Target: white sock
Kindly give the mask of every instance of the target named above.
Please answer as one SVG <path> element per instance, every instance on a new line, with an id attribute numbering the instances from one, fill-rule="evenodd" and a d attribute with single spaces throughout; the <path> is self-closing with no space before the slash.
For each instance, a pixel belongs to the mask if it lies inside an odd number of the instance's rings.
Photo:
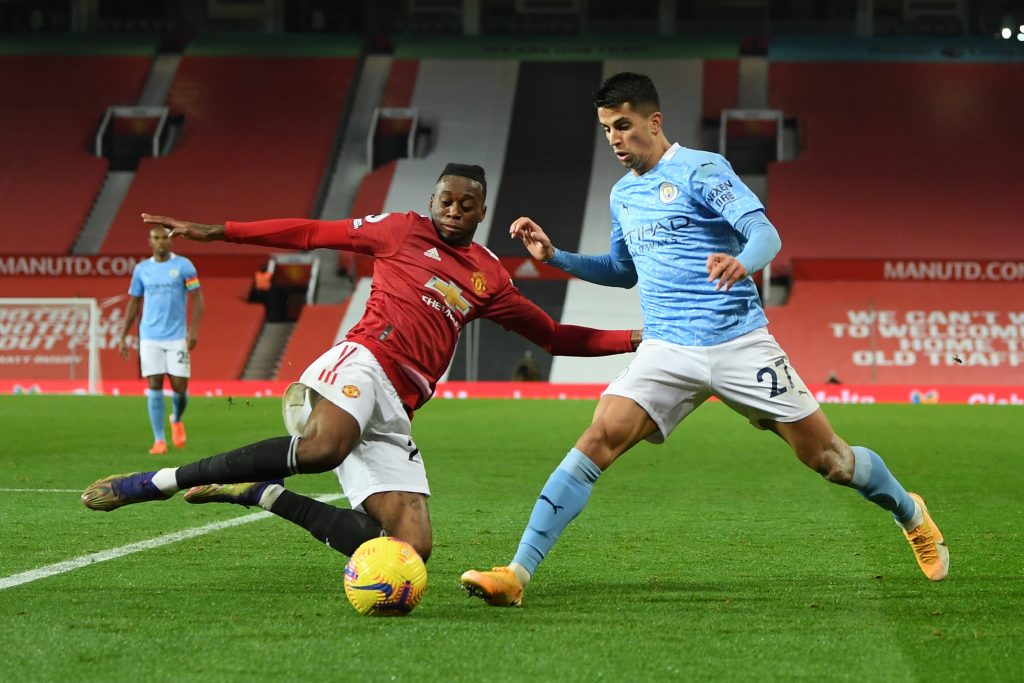
<path id="1" fill-rule="evenodd" d="M 180 490 L 177 484 L 176 477 L 176 472 L 177 468 L 164 468 L 157 471 L 153 476 L 152 481 L 153 485 L 160 489 L 163 493 L 172 495 Z"/>
<path id="2" fill-rule="evenodd" d="M 923 523 L 923 512 L 921 506 L 915 500 L 915 512 L 911 519 L 905 523 L 899 523 L 897 520 L 897 524 L 907 531 L 910 531 Z"/>
<path id="3" fill-rule="evenodd" d="M 531 575 L 529 571 L 522 565 L 516 562 L 511 562 L 509 568 L 524 587 L 529 582 Z"/>
<path id="4" fill-rule="evenodd" d="M 269 512 L 274 503 L 285 489 L 282 485 L 276 484 L 271 484 L 265 488 L 258 503 L 261 508 Z"/>

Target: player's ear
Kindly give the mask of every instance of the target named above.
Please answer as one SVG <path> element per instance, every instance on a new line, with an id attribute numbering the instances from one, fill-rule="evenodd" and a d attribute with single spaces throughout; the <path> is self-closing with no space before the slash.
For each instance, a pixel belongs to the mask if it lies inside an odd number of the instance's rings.
<path id="1" fill-rule="evenodd" d="M 662 113 L 656 110 L 649 118 L 649 126 L 652 135 L 656 135 L 660 132 L 662 125 Z"/>
<path id="2" fill-rule="evenodd" d="M 432 213 L 432 207 L 435 195 L 433 193 L 429 196 L 428 203 L 428 213 Z"/>

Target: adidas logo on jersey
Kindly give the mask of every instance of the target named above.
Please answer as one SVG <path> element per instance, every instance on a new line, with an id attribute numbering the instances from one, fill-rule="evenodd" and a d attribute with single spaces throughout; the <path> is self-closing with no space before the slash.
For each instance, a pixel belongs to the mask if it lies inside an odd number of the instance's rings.
<path id="1" fill-rule="evenodd" d="M 433 247 L 422 253 L 426 256 L 437 261 L 441 260 L 438 252 L 436 248 L 437 247 Z"/>

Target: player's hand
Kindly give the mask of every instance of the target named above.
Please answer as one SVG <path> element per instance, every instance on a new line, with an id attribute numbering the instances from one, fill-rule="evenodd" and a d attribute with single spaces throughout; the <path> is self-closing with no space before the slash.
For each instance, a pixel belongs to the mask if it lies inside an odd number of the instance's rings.
<path id="1" fill-rule="evenodd" d="M 171 239 L 179 236 L 194 241 L 205 242 L 221 240 L 225 239 L 225 225 L 208 225 L 179 220 L 171 217 L 141 213 L 143 223 L 161 225 L 169 230 Z"/>
<path id="2" fill-rule="evenodd" d="M 631 331 L 631 341 L 634 352 L 637 350 L 643 339 L 643 329 L 636 329 Z"/>
<path id="3" fill-rule="evenodd" d="M 509 230 L 510 237 L 514 239 L 521 239 L 525 247 L 534 258 L 542 262 L 546 262 L 554 256 L 555 250 L 549 238 L 540 226 L 528 217 L 521 217 L 513 221 Z"/>
<path id="4" fill-rule="evenodd" d="M 125 360 L 129 360 L 129 347 L 126 338 L 122 337 L 119 341 L 118 347 L 118 351 L 121 357 Z"/>
<path id="5" fill-rule="evenodd" d="M 198 340 L 198 334 L 190 330 L 187 335 L 187 348 L 190 352 L 194 349 L 197 344 Z"/>
<path id="6" fill-rule="evenodd" d="M 710 255 L 707 260 L 708 282 L 716 282 L 715 291 L 727 291 L 737 282 L 746 278 L 748 274 L 745 266 L 734 257 L 724 253 L 716 253 Z"/>

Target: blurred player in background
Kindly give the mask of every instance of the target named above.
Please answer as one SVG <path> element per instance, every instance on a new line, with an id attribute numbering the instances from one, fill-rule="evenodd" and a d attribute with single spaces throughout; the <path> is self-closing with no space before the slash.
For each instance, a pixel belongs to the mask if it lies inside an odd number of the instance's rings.
<path id="1" fill-rule="evenodd" d="M 539 225 L 527 217 L 516 219 L 509 230 L 512 237 L 521 238 L 534 257 L 594 283 L 630 288 L 639 282 L 645 338 L 630 366 L 603 392 L 592 422 L 543 487 L 511 565 L 487 571 L 468 570 L 461 578 L 464 588 L 493 605 L 519 605 L 525 585 L 566 526 L 582 511 L 599 476 L 623 453 L 642 440 L 660 443 L 709 396 L 716 396 L 758 428 L 770 430 L 787 442 L 802 462 L 833 483 L 848 486 L 891 513 L 906 535 L 921 569 L 934 582 L 946 577 L 949 553 L 920 496 L 905 491 L 877 454 L 864 446 L 848 446 L 835 431 L 767 328 L 767 321 L 750 275 L 768 264 L 780 250 L 781 241 L 757 197 L 740 180 L 723 156 L 670 144 L 663 130 L 658 94 L 649 77 L 623 72 L 608 79 L 595 94 L 596 113 L 614 155 L 629 171 L 611 190 L 611 251 L 599 257 L 557 251 Z"/>
<path id="2" fill-rule="evenodd" d="M 171 437 L 176 448 L 184 448 L 186 441 L 185 424 L 181 421 L 188 402 L 188 382 L 190 375 L 190 353 L 197 345 L 199 324 L 205 306 L 196 270 L 191 261 L 170 251 L 171 235 L 167 227 L 155 226 L 149 232 L 149 242 L 154 256 L 135 265 L 129 288 L 129 298 L 119 342 L 119 351 L 124 360 L 129 358 L 128 335 L 142 308 L 142 317 L 138 335 L 141 372 L 147 381 L 148 410 L 154 438 L 150 454 L 164 454 L 168 451 L 164 429 L 164 375 L 168 377 L 172 390 Z M 191 299 L 192 314 L 190 324 L 187 315 L 187 299 Z"/>
<path id="3" fill-rule="evenodd" d="M 427 560 L 432 547 L 432 532 L 427 505 L 429 489 L 422 455 L 411 437 L 412 413 L 426 402 L 448 366 L 463 327 L 476 318 L 489 318 L 555 354 L 588 356 L 632 352 L 640 340 L 640 331 L 607 331 L 557 323 L 521 294 L 498 259 L 472 238 L 485 215 L 486 179 L 481 167 L 451 163 L 444 168 L 428 201 L 430 217 L 410 212 L 332 221 L 289 219 L 207 226 L 143 213 L 144 221 L 172 228 L 172 234 L 199 241 L 220 240 L 293 249 L 336 248 L 374 257 L 374 280 L 365 312 L 343 341 L 314 361 L 284 395 L 285 424 L 290 436 L 276 437 L 177 468 L 108 477 L 88 486 L 81 498 L 88 508 L 107 511 L 133 503 L 166 499 L 183 488 L 190 503 L 226 502 L 258 506 L 305 528 L 317 539 L 348 556 L 365 540 L 387 533 L 406 540 Z M 284 489 L 282 479 L 293 474 L 326 472 L 334 468 L 352 509 L 341 509 Z"/>

